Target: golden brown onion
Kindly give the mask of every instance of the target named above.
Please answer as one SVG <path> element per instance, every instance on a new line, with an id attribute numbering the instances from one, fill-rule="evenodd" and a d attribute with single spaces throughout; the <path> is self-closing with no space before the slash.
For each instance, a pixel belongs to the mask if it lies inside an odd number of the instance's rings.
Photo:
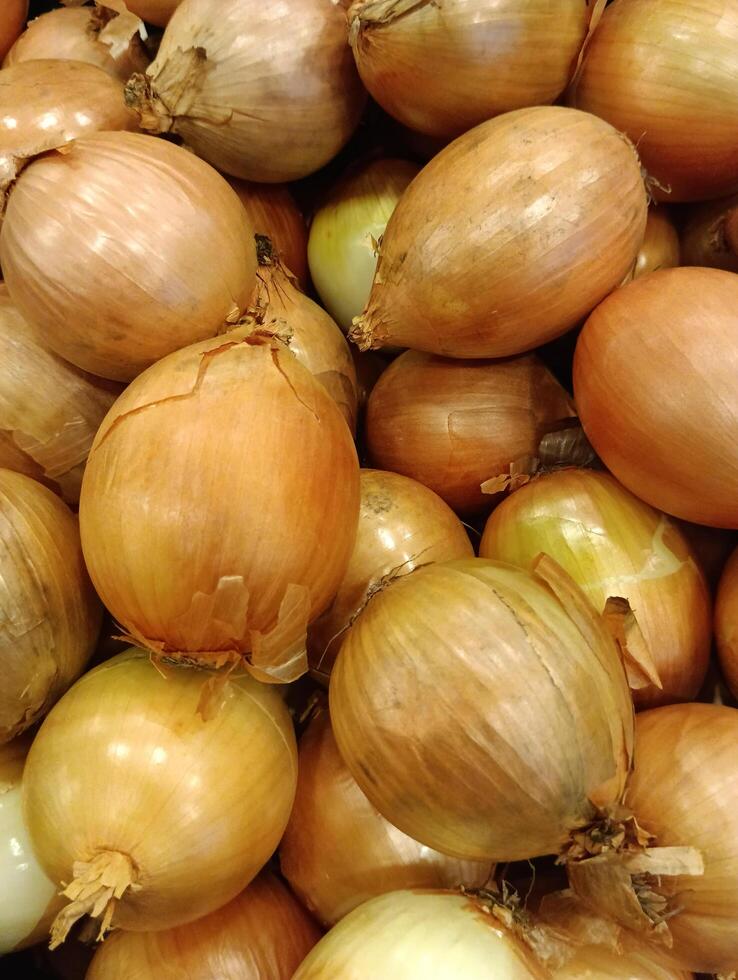
<path id="1" fill-rule="evenodd" d="M 3 59 L 24 28 L 28 12 L 29 0 L 4 0 L 2 10 L 0 14 L 0 60 Z"/>
<path id="2" fill-rule="evenodd" d="M 8 741 L 42 717 L 82 671 L 95 646 L 103 612 L 90 583 L 82 556 L 77 519 L 50 490 L 22 474 L 0 469 L 0 675 L 0 742 Z"/>
<path id="3" fill-rule="evenodd" d="M 727 232 L 738 214 L 738 194 L 730 197 L 698 205 L 693 208 L 682 230 L 681 245 L 682 258 L 685 265 L 712 267 L 738 273 L 738 255 L 730 241 Z"/>
<path id="4" fill-rule="evenodd" d="M 723 571 L 720 581 L 715 606 L 715 634 L 722 672 L 734 697 L 738 697 L 738 549 L 731 556 Z"/>
<path id="5" fill-rule="evenodd" d="M 167 353 L 214 334 L 238 320 L 254 288 L 256 261 L 254 242 L 241 203 L 222 177 L 200 159 L 169 142 L 134 133 L 102 133 L 76 140 L 61 151 L 40 158 L 25 169 L 12 190 L 0 238 L 0 260 L 12 300 L 32 326 L 43 333 L 44 343 L 59 355 L 91 373 L 117 380 L 129 380 Z"/>
<path id="6" fill-rule="evenodd" d="M 678 233 L 666 210 L 662 207 L 649 208 L 644 240 L 638 253 L 633 271 L 628 280 L 636 279 L 662 268 L 677 267 L 680 263 L 680 245 Z"/>
<path id="7" fill-rule="evenodd" d="M 575 413 L 566 392 L 534 354 L 504 361 L 458 361 L 409 350 L 396 359 L 383 373 L 369 397 L 365 430 L 370 456 L 375 466 L 411 477 L 438 493 L 456 512 L 474 512 L 491 505 L 493 498 L 480 490 L 482 482 L 507 472 L 511 462 L 536 453 L 540 439 L 554 423 Z"/>
<path id="8" fill-rule="evenodd" d="M 735 313 L 738 302 L 738 278 L 732 274 L 714 269 L 683 268 L 660 271 L 627 285 L 606 299 L 590 316 L 578 340 L 574 363 L 574 388 L 577 407 L 588 438 L 609 469 L 629 490 L 658 509 L 693 522 L 722 527 L 738 527 L 738 404 L 735 397 L 735 379 L 738 368 Z"/>
<path id="9" fill-rule="evenodd" d="M 277 184 L 258 184 L 230 177 L 229 182 L 238 195 L 247 213 L 250 225 L 257 234 L 268 237 L 272 242 L 285 266 L 295 275 L 302 286 L 306 287 L 309 281 L 307 254 L 308 233 L 304 219 L 288 187 Z"/>
<path id="10" fill-rule="evenodd" d="M 80 517 L 86 561 L 101 597 L 118 621 L 143 645 L 170 658 L 200 659 L 216 663 L 249 655 L 249 666 L 260 678 L 291 679 L 306 669 L 306 627 L 328 604 L 343 577 L 355 539 L 359 505 L 359 472 L 355 448 L 340 410 L 324 389 L 284 346 L 241 330 L 185 349 L 157 363 L 128 387 L 104 420 L 88 460 L 80 504 Z"/>
<path id="11" fill-rule="evenodd" d="M 387 224 L 368 307 L 350 334 L 362 348 L 395 345 L 455 357 L 501 357 L 531 349 L 566 332 L 622 281 L 634 262 L 644 235 L 648 204 L 635 148 L 612 127 L 593 116 L 563 107 L 536 107 L 505 114 L 466 133 L 434 157 L 407 189 Z"/>
<path id="12" fill-rule="evenodd" d="M 163 28 L 168 22 L 177 7 L 182 0 L 125 0 L 128 10 L 150 23 Z"/>
<path id="13" fill-rule="evenodd" d="M 230 175 L 263 182 L 284 182 L 304 177 L 330 161 L 349 140 L 363 109 L 364 95 L 347 42 L 347 25 L 344 12 L 336 3 L 323 0 L 289 0 L 275 6 L 257 0 L 184 0 L 169 21 L 157 57 L 144 75 L 133 76 L 127 87 L 128 102 L 140 111 L 143 128 L 156 132 L 176 132 L 196 153 Z"/>

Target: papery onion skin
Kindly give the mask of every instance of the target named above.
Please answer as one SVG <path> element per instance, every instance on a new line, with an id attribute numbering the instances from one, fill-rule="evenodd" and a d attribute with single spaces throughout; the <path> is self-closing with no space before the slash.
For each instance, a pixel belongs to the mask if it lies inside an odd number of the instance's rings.
<path id="1" fill-rule="evenodd" d="M 184 977 L 225 980 L 291 980 L 293 973 L 321 936 L 318 926 L 285 886 L 271 872 L 263 872 L 238 896 L 228 904 L 205 917 L 178 928 L 156 932 L 116 932 L 99 947 L 84 980 L 180 980 Z"/>
<path id="2" fill-rule="evenodd" d="M 28 13 L 28 0 L 4 0 L 3 9 L 0 15 L 0 61 L 5 56 L 23 29 Z"/>
<path id="3" fill-rule="evenodd" d="M 680 266 L 680 245 L 678 233 L 667 212 L 663 207 L 652 207 L 649 209 L 644 240 L 638 253 L 633 271 L 629 279 L 636 279 L 662 268 L 670 268 Z"/>
<path id="4" fill-rule="evenodd" d="M 691 522 L 721 527 L 738 527 L 738 461 L 734 450 L 738 435 L 738 406 L 735 400 L 735 377 L 738 370 L 735 317 L 738 300 L 738 277 L 725 271 L 687 267 L 659 271 L 627 285 L 606 299 L 590 316 L 578 340 L 574 361 L 574 395 L 581 421 L 593 447 L 617 479 L 639 497 L 656 508 Z"/>
<path id="5" fill-rule="evenodd" d="M 0 689 L 0 742 L 8 741 L 40 719 L 83 670 L 95 646 L 101 622 L 102 609 L 89 581 L 82 555 L 77 520 L 64 503 L 48 489 L 25 475 L 0 468 L 0 666 L 3 680 Z"/>
<path id="6" fill-rule="evenodd" d="M 38 159 L 26 168 L 12 189 L 0 237 L 0 260 L 12 300 L 53 351 L 82 369 L 112 380 L 129 380 L 165 354 L 212 335 L 237 320 L 247 304 L 255 283 L 256 258 L 254 243 L 241 203 L 223 178 L 194 155 L 170 143 L 135 133 L 101 133 L 75 141 L 61 152 Z"/>
<path id="7" fill-rule="evenodd" d="M 716 198 L 738 189 L 738 147 L 733 135 L 738 119 L 736 80 L 738 73 L 738 10 L 730 0 L 616 0 L 605 12 L 585 52 L 582 69 L 570 98 L 573 105 L 602 117 L 636 143 L 643 165 L 654 182 L 653 193 L 662 200 L 685 201 Z"/>
<path id="8" fill-rule="evenodd" d="M 637 154 L 633 146 L 609 125 L 591 115 L 563 107 L 538 107 L 507 113 L 466 133 L 435 156 L 407 189 L 387 225 L 368 306 L 350 335 L 361 347 L 400 346 L 458 358 L 503 357 L 532 349 L 566 332 L 621 282 L 633 265 L 644 235 L 648 204 Z"/>
<path id="9" fill-rule="evenodd" d="M 164 677 L 142 650 L 130 649 L 85 675 L 60 701 L 39 730 L 27 760 L 23 786 L 24 811 L 36 853 L 47 874 L 56 884 L 73 882 L 84 870 L 74 864 L 117 853 L 129 860 L 131 882 L 115 905 L 112 925 L 137 932 L 171 928 L 206 915 L 234 898 L 262 868 L 280 839 L 292 805 L 296 782 L 296 748 L 291 720 L 279 692 L 244 675 L 230 678 L 223 690 L 218 712 L 206 722 L 196 710 L 208 674 L 197 669 L 170 669 Z"/>
<path id="10" fill-rule="evenodd" d="M 681 241 L 682 258 L 685 265 L 714 267 L 732 272 L 738 272 L 738 255 L 728 239 L 729 218 L 738 211 L 738 194 L 730 197 L 698 205 L 693 208 L 682 230 Z"/>
<path id="11" fill-rule="evenodd" d="M 608 632 L 583 595 L 572 585 L 572 598 L 563 602 L 541 578 L 520 569 L 479 558 L 431 565 L 397 581 L 373 598 L 344 641 L 330 680 L 330 712 L 340 752 L 359 785 L 383 816 L 410 836 L 445 853 L 469 860 L 520 860 L 559 851 L 571 831 L 594 818 L 595 809 L 619 800 L 631 763 L 633 708 L 620 657 Z"/>
<path id="12" fill-rule="evenodd" d="M 276 7 L 253 0 L 184 0 L 172 16 L 155 59 L 144 78 L 132 78 L 127 90 L 130 103 L 141 109 L 143 129 L 177 132 L 196 153 L 231 176 L 268 183 L 293 181 L 312 173 L 330 161 L 348 141 L 358 122 L 366 99 L 347 42 L 346 15 L 336 3 L 319 0 L 291 0 Z"/>
<path id="13" fill-rule="evenodd" d="M 160 27 L 165 27 L 181 0 L 126 0 L 126 5 L 129 10 L 147 22 Z"/>
<path id="14" fill-rule="evenodd" d="M 377 262 L 377 248 L 389 219 L 404 191 L 419 171 L 419 166 L 404 160 L 379 159 L 344 177 L 331 191 L 312 219 L 308 247 L 308 256 L 313 283 L 325 307 L 344 331 L 348 332 L 355 317 L 362 313 L 369 296 Z"/>
<path id="15" fill-rule="evenodd" d="M 535 355 L 500 361 L 460 361 L 408 350 L 385 370 L 371 393 L 367 407 L 366 433 L 369 456 L 376 467 L 401 473 L 431 488 L 457 512 L 470 514 L 491 506 L 493 499 L 479 488 L 484 481 L 508 472 L 510 464 L 520 458 L 536 454 L 540 439 L 554 423 L 575 414 L 569 396 Z"/>
<path id="16" fill-rule="evenodd" d="M 370 469 L 361 469 L 361 502 L 357 538 L 345 575 L 329 608 L 308 629 L 308 652 L 313 673 L 317 679 L 327 681 L 346 632 L 376 589 L 429 563 L 473 556 L 474 552 L 463 524 L 438 495 L 417 481 L 396 473 Z"/>
<path id="17" fill-rule="evenodd" d="M 588 470 L 566 469 L 538 477 L 503 501 L 489 517 L 480 545 L 479 555 L 529 568 L 542 551 L 554 558 L 574 579 L 600 613 L 610 596 L 628 599 L 661 680 L 662 689 L 652 684 L 633 691 L 634 703 L 640 708 L 695 699 L 707 671 L 711 645 L 711 602 L 706 580 L 686 539 L 672 521 L 631 495 L 609 474 Z"/>
<path id="18" fill-rule="evenodd" d="M 738 697 L 738 551 L 734 551 L 723 570 L 718 589 L 715 608 L 715 634 L 721 668 L 726 681 L 734 697 Z"/>
<path id="19" fill-rule="evenodd" d="M 305 289 L 309 281 L 307 254 L 308 231 L 304 219 L 288 187 L 280 184 L 259 184 L 232 178 L 228 181 L 238 195 L 247 213 L 250 225 L 256 234 L 265 236 L 270 239 L 284 264 Z"/>

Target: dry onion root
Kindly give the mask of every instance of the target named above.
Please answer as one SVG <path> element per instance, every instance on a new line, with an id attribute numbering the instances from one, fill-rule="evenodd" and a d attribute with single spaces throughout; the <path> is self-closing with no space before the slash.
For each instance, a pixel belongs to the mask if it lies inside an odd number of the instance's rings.
<path id="1" fill-rule="evenodd" d="M 306 288 L 309 281 L 307 254 L 308 231 L 303 217 L 288 187 L 280 184 L 260 184 L 232 178 L 228 181 L 241 200 L 249 220 L 249 224 L 255 233 L 269 238 L 284 265 L 297 279 L 302 288 Z"/>

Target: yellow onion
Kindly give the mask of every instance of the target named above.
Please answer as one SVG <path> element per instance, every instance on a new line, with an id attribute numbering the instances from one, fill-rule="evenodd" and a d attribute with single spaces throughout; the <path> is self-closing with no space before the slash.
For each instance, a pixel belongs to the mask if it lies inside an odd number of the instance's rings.
<path id="1" fill-rule="evenodd" d="M 343 643 L 330 682 L 330 710 L 337 745 L 355 780 L 384 817 L 413 838 L 450 855 L 473 860 L 518 860 L 561 851 L 572 832 L 592 822 L 601 810 L 620 800 L 631 763 L 633 707 L 619 653 L 603 622 L 577 587 L 549 558 L 541 560 L 536 574 L 492 561 L 473 558 L 431 565 L 393 583 L 371 600 Z"/>
<path id="2" fill-rule="evenodd" d="M 23 783 L 24 812 L 34 849 L 45 872 L 70 901 L 55 919 L 51 944 L 61 943 L 74 922 L 90 914 L 103 935 L 111 925 L 142 932 L 170 928 L 206 915 L 234 898 L 254 878 L 276 848 L 289 816 L 296 786 L 296 748 L 290 716 L 277 690 L 235 673 L 219 691 L 218 711 L 207 721 L 196 711 L 208 671 L 170 667 L 164 676 L 142 650 L 130 649 L 83 676 L 47 716 L 28 755 Z"/>
<path id="3" fill-rule="evenodd" d="M 566 392 L 534 354 L 504 361 L 463 362 L 408 350 L 397 358 L 382 375 L 372 391 L 367 407 L 366 434 L 370 457 L 375 466 L 411 477 L 435 491 L 457 512 L 475 512 L 490 504 L 493 498 L 481 492 L 481 483 L 507 472 L 512 461 L 536 453 L 541 437 L 558 421 L 574 414 Z"/>
<path id="4" fill-rule="evenodd" d="M 291 0 L 275 5 L 255 0 L 183 0 L 167 25 L 157 56 L 144 75 L 134 75 L 127 85 L 127 99 L 140 111 L 142 127 L 155 132 L 176 132 L 197 154 L 230 175 L 263 182 L 284 182 L 304 177 L 330 161 L 349 140 L 363 109 L 364 95 L 347 42 L 347 25 L 344 12 L 336 3 L 325 0 Z"/>
<path id="5" fill-rule="evenodd" d="M 735 223 L 738 218 L 738 194 L 730 197 L 694 206 L 683 228 L 681 240 L 682 259 L 685 265 L 714 267 L 732 272 L 738 272 L 738 250 L 735 246 Z"/>
<path id="6" fill-rule="evenodd" d="M 637 660 L 643 646 L 655 671 L 644 672 L 641 663 L 631 663 L 629 673 L 635 704 L 639 708 L 695 699 L 704 679 L 711 649 L 711 602 L 705 577 L 686 538 L 672 521 L 631 495 L 609 474 L 588 470 L 566 469 L 536 478 L 503 501 L 489 517 L 480 546 L 480 556 L 529 568 L 541 552 L 550 555 L 572 576 L 599 613 L 605 610 L 609 598 L 626 598 L 635 617 L 635 624 L 625 612 L 622 641 Z"/>
<path id="7" fill-rule="evenodd" d="M 650 207 L 648 214 L 645 235 L 636 259 L 635 264 L 629 279 L 636 279 L 662 268 L 677 267 L 680 263 L 680 245 L 678 233 L 671 219 L 663 207 Z"/>
<path id="8" fill-rule="evenodd" d="M 162 27 L 166 25 L 177 7 L 182 0 L 125 0 L 128 10 L 149 23 Z"/>
<path id="9" fill-rule="evenodd" d="M 248 888 L 228 904 L 207 916 L 185 926 L 156 932 L 116 932 L 99 947 L 85 980 L 179 980 L 183 978 L 216 978 L 222 980 L 291 980 L 293 973 L 320 937 L 320 930 L 284 885 L 272 874 L 264 872 L 251 883 Z"/>
<path id="10" fill-rule="evenodd" d="M 271 184 L 259 184 L 232 178 L 228 181 L 238 195 L 247 213 L 250 225 L 257 234 L 268 237 L 274 245 L 283 263 L 296 277 L 302 286 L 306 286 L 309 280 L 307 250 L 308 233 L 304 219 L 287 185 Z"/>
<path id="11" fill-rule="evenodd" d="M 379 159 L 348 175 L 335 186 L 313 217 L 308 244 L 308 257 L 312 280 L 323 304 L 344 331 L 350 330 L 354 318 L 360 314 L 367 303 L 377 263 L 377 252 L 388 221 L 406 188 L 419 171 L 419 167 L 407 161 L 392 159 Z"/>
<path id="12" fill-rule="evenodd" d="M 473 556 L 473 549 L 464 526 L 439 496 L 418 482 L 396 473 L 365 469 L 361 470 L 361 500 L 357 538 L 345 575 L 329 608 L 308 629 L 308 652 L 311 666 L 318 679 L 328 679 L 346 632 L 374 593 L 397 578 L 429 563 Z"/>
<path id="13" fill-rule="evenodd" d="M 77 519 L 50 490 L 22 474 L 0 468 L 0 675 L 0 742 L 8 741 L 42 717 L 82 671 L 94 649 L 101 621 L 102 610 L 89 581 L 82 556 Z"/>
<path id="14" fill-rule="evenodd" d="M 47 59 L 71 60 L 90 63 L 101 68 L 114 77 L 124 81 L 134 72 L 144 71 L 149 61 L 139 35 L 135 32 L 128 42 L 120 47 L 106 42 L 111 40 L 110 33 L 116 29 L 108 27 L 115 13 L 106 8 L 77 7 L 54 9 L 33 20 L 13 45 L 4 60 L 3 67 L 7 67 L 30 60 Z"/>
<path id="15" fill-rule="evenodd" d="M 490 118 L 514 109 L 552 103 L 570 83 L 595 5 L 591 0 L 562 0 L 554 6 L 543 0 L 447 0 L 441 5 L 415 0 L 355 0 L 348 12 L 350 39 L 360 76 L 370 93 L 386 111 L 413 130 L 439 137 L 454 137 Z"/>
<path id="16" fill-rule="evenodd" d="M 2 12 L 0 12 L 0 61 L 5 56 L 24 28 L 28 12 L 28 0 L 4 0 Z"/>
<path id="17" fill-rule="evenodd" d="M 405 888 L 452 888 L 462 885 L 481 888 L 494 871 L 490 864 L 460 861 L 433 850 L 405 835 L 381 816 L 359 788 L 341 757 L 332 733 L 328 713 L 322 711 L 313 720 L 299 743 L 297 794 L 292 813 L 280 847 L 281 871 L 305 905 L 326 925 L 332 925 L 365 901 L 375 896 Z"/>
<path id="18" fill-rule="evenodd" d="M 0 238 L 0 259 L 11 298 L 27 321 L 43 334 L 44 344 L 77 366 L 107 379 L 128 380 L 169 352 L 217 333 L 238 319 L 247 304 L 255 282 L 256 257 L 253 238 L 239 200 L 223 178 L 200 159 L 169 142 L 134 133 L 100 133 L 74 142 L 32 163 L 22 172 L 10 196 Z"/>
<path id="19" fill-rule="evenodd" d="M 663 269 L 624 287 L 606 299 L 589 318 L 579 338 L 574 359 L 574 388 L 576 404 L 588 439 L 609 469 L 627 488 L 654 507 L 692 522 L 723 527 L 738 527 L 738 458 L 734 452 L 738 436 L 738 405 L 735 398 L 735 378 L 738 367 L 738 348 L 735 341 L 735 312 L 738 301 L 738 277 L 725 271 L 697 268 Z"/>
<path id="20" fill-rule="evenodd" d="M 168 657 L 219 663 L 249 656 L 248 665 L 261 679 L 291 680 L 306 669 L 306 625 L 326 607 L 341 582 L 354 543 L 359 505 L 359 471 L 355 448 L 340 410 L 324 389 L 283 345 L 243 330 L 186 348 L 157 363 L 126 389 L 101 425 L 87 464 L 80 503 L 80 519 L 86 562 L 99 593 L 114 616 L 140 644 Z"/>
<path id="21" fill-rule="evenodd" d="M 735 81 L 738 70 L 738 9 L 732 0 L 616 0 L 606 10 L 586 50 L 581 70 L 571 96 L 572 104 L 607 120 L 635 142 L 658 197 L 679 201 L 713 198 L 738 189 L 738 147 L 733 134 L 738 121 L 738 97 Z"/>
<path id="22" fill-rule="evenodd" d="M 738 549 L 732 553 L 721 577 L 715 604 L 715 633 L 721 668 L 733 696 L 737 698 L 738 686 Z"/>
<path id="23" fill-rule="evenodd" d="M 360 347 L 401 346 L 453 357 L 501 357 L 531 349 L 566 332 L 622 281 L 633 264 L 643 239 L 647 213 L 647 200 L 636 150 L 615 129 L 593 116 L 563 107 L 538 107 L 507 113 L 466 133 L 435 156 L 407 189 L 388 223 L 367 308 L 350 333 Z"/>
<path id="24" fill-rule="evenodd" d="M 0 376 L 0 467 L 19 471 L 46 484 L 72 505 L 78 502 L 84 466 L 96 431 L 120 390 L 118 386 L 82 372 L 45 349 L 9 299 L 6 288 L 0 284 L 0 362 L 4 366 Z"/>

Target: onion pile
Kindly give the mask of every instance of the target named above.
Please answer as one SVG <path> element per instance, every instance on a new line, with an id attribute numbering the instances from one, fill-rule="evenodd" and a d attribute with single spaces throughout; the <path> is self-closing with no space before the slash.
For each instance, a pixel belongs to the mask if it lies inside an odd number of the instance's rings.
<path id="1" fill-rule="evenodd" d="M 5 57 L 7 53 L 23 29 L 28 12 L 28 0 L 5 0 L 0 17 L 0 60 Z"/>
<path id="2" fill-rule="evenodd" d="M 678 233 L 671 219 L 663 207 L 653 207 L 649 209 L 644 240 L 638 253 L 632 273 L 627 279 L 636 279 L 662 268 L 672 268 L 680 265 L 680 242 Z"/>
<path id="3" fill-rule="evenodd" d="M 273 244 L 282 261 L 303 287 L 307 285 L 309 278 L 307 255 L 308 234 L 304 219 L 287 186 L 276 184 L 258 184 L 233 178 L 228 181 L 239 197 L 247 213 L 250 227 L 258 234 L 269 238 Z"/>
<path id="4" fill-rule="evenodd" d="M 738 195 L 700 205 L 694 207 L 682 231 L 681 248 L 684 265 L 713 267 L 732 272 L 738 272 Z"/>
<path id="5" fill-rule="evenodd" d="M 727 564 L 721 577 L 715 605 L 715 632 L 721 668 L 733 696 L 737 697 L 738 687 L 738 551 L 734 551 Z"/>

